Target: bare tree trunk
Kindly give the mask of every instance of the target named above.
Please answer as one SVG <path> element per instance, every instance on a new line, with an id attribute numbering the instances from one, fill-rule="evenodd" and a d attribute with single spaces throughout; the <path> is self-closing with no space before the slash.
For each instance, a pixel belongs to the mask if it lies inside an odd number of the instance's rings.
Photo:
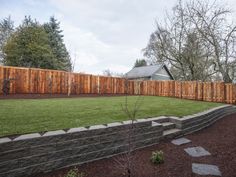
<path id="1" fill-rule="evenodd" d="M 124 105 L 121 105 L 122 107 L 123 112 L 126 114 L 129 120 L 130 121 L 131 121 L 128 127 L 127 134 L 125 135 L 127 139 L 127 152 L 122 160 L 122 162 L 119 161 L 121 160 L 117 160 L 117 163 L 125 170 L 125 174 L 127 174 L 127 177 L 134 177 L 134 161 L 132 153 L 133 150 L 134 152 L 134 131 L 135 127 L 134 124 L 136 117 L 138 111 L 139 111 L 141 104 L 141 97 L 139 96 L 134 104 L 133 108 L 130 108 L 128 104 L 128 95 L 129 83 L 128 79 L 125 79 L 125 100 Z"/>

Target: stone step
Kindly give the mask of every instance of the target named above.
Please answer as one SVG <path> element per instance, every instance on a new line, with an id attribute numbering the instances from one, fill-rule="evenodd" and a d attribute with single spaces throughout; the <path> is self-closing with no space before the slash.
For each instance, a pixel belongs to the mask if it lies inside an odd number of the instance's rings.
<path id="1" fill-rule="evenodd" d="M 158 123 L 160 123 L 169 122 L 169 118 L 164 116 L 160 116 L 162 117 L 152 118 L 150 119 L 154 119 L 152 120 Z"/>
<path id="2" fill-rule="evenodd" d="M 176 128 L 172 128 L 174 129 L 171 129 L 163 131 L 163 134 L 164 138 L 172 138 L 176 137 L 181 134 L 181 130 Z"/>
<path id="3" fill-rule="evenodd" d="M 166 131 L 164 130 L 174 129 L 175 128 L 175 124 L 170 122 L 165 122 L 161 123 L 163 126 L 163 130 Z"/>

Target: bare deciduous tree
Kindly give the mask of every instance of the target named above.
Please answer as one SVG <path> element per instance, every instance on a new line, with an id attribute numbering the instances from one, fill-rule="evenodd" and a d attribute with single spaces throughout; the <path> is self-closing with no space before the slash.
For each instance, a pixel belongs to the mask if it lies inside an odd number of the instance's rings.
<path id="1" fill-rule="evenodd" d="M 109 69 L 107 69 L 103 71 L 103 75 L 106 76 L 107 76 L 111 77 L 113 74 L 111 70 Z"/>
<path id="2" fill-rule="evenodd" d="M 125 75 L 122 73 L 114 72 L 109 69 L 105 69 L 103 72 L 103 76 L 114 77 L 122 77 Z"/>
<path id="3" fill-rule="evenodd" d="M 203 1 L 192 1 L 187 4 L 187 14 L 197 30 L 208 45 L 212 50 L 212 57 L 215 63 L 215 70 L 221 73 L 224 82 L 231 82 L 235 79 L 236 59 L 236 46 L 235 48 L 236 42 L 236 24 L 233 22 L 229 22 L 229 18 L 231 17 L 232 13 L 225 5 L 221 5 L 215 1 L 215 2 L 211 4 L 207 2 Z"/>
<path id="4" fill-rule="evenodd" d="M 73 61 L 71 61 L 71 70 L 69 71 L 68 80 L 68 91 L 67 95 L 70 96 L 71 94 L 71 87 L 75 88 L 77 86 L 75 86 L 73 81 L 72 83 L 72 77 L 71 79 L 72 74 L 74 71 L 75 65 L 77 60 L 77 56 L 75 51 L 74 53 L 74 57 Z M 71 58 L 69 59 L 71 60 Z"/>
<path id="5" fill-rule="evenodd" d="M 164 25 L 156 21 L 157 27 L 156 31 L 152 34 L 148 45 L 144 50 L 144 55 L 151 59 L 155 63 L 165 63 L 170 65 L 173 72 L 180 80 L 199 80 L 203 81 L 212 80 L 214 76 L 221 74 L 222 78 L 225 82 L 232 82 L 235 74 L 235 61 L 236 55 L 235 51 L 236 37 L 235 39 L 236 26 L 228 22 L 228 16 L 231 14 L 225 5 L 221 6 L 216 2 L 210 3 L 207 1 L 189 1 L 184 3 L 180 0 L 178 4 L 174 7 L 171 15 L 167 15 Z"/>

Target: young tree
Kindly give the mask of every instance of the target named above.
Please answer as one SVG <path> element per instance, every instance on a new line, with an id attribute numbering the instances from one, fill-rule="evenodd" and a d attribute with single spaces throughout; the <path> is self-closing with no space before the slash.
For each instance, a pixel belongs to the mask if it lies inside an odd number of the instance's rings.
<path id="1" fill-rule="evenodd" d="M 56 22 L 58 21 L 53 17 L 51 17 L 49 22 L 44 24 L 44 28 L 48 35 L 49 39 L 49 44 L 52 49 L 53 54 L 58 61 L 58 65 L 57 68 L 61 70 L 69 71 L 72 69 L 72 65 L 70 56 L 63 41 L 63 38 L 62 31 L 60 28 L 60 22 Z"/>
<path id="2" fill-rule="evenodd" d="M 4 56 L 3 49 L 4 46 L 9 38 L 13 32 L 14 30 L 14 26 L 13 22 L 10 17 L 10 16 L 6 18 L 1 21 L 0 22 L 0 63 L 4 62 L 3 61 Z"/>
<path id="3" fill-rule="evenodd" d="M 128 100 L 129 88 L 129 81 L 126 77 L 125 80 L 125 99 L 124 104 L 121 105 L 123 111 L 127 117 L 129 121 L 129 125 L 127 128 L 127 130 L 124 135 L 125 143 L 127 146 L 127 152 L 119 159 L 115 159 L 120 168 L 124 171 L 124 174 L 128 177 L 134 177 L 135 173 L 135 169 L 134 162 L 135 161 L 134 157 L 132 153 L 135 149 L 135 143 L 134 145 L 135 137 L 135 126 L 134 124 L 137 117 L 138 112 L 139 112 L 142 105 L 143 97 L 139 95 L 133 105 L 129 104 Z"/>
<path id="4" fill-rule="evenodd" d="M 31 67 L 42 68 L 53 69 L 57 69 L 56 59 L 55 58 L 52 52 L 52 50 L 49 44 L 49 39 L 47 34 L 44 29 L 38 22 L 31 20 L 31 18 L 30 17 L 26 17 L 23 22 L 10 37 L 3 49 L 3 52 L 6 54 L 4 58 L 3 62 L 5 65 L 16 66 Z"/>

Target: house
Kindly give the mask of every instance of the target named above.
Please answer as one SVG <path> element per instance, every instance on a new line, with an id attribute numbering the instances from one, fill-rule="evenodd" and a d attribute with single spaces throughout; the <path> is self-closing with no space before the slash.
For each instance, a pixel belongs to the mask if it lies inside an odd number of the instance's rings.
<path id="1" fill-rule="evenodd" d="M 131 70 L 125 75 L 128 79 L 133 80 L 174 80 L 174 78 L 171 73 L 168 69 L 166 65 L 164 64 L 162 65 L 152 65 L 148 66 L 136 67 Z"/>

